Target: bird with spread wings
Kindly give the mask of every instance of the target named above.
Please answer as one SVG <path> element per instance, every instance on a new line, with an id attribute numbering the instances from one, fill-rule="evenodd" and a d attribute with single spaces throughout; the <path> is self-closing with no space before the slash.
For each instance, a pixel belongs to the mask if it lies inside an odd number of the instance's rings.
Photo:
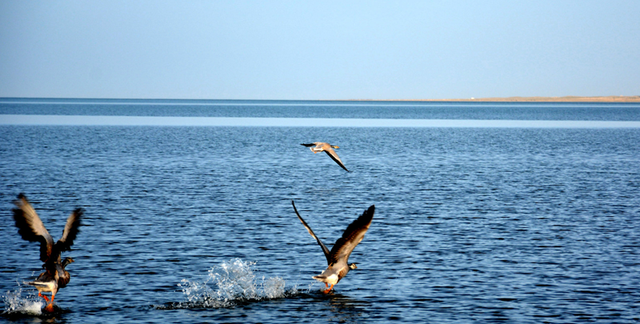
<path id="1" fill-rule="evenodd" d="M 24 240 L 40 243 L 40 260 L 44 262 L 43 267 L 46 270 L 40 274 L 36 280 L 28 283 L 33 286 L 39 291 L 38 295 L 44 298 L 47 302 L 46 311 L 53 312 L 53 307 L 54 297 L 59 289 L 66 287 L 70 280 L 70 274 L 64 269 L 68 264 L 75 261 L 71 258 L 67 257 L 61 260 L 61 253 L 70 249 L 79 232 L 83 211 L 81 208 L 75 209 L 67 219 L 62 236 L 55 244 L 53 238 L 49 233 L 42 221 L 24 194 L 20 193 L 14 203 L 17 208 L 12 209 L 16 227 L 19 229 L 19 233 Z M 51 292 L 51 300 L 50 300 L 41 292 Z"/>
<path id="2" fill-rule="evenodd" d="M 313 276 L 313 279 L 326 283 L 324 293 L 328 293 L 349 271 L 357 268 L 356 263 L 348 264 L 348 258 L 356 246 L 361 242 L 370 226 L 375 212 L 375 205 L 370 206 L 367 210 L 347 227 L 342 236 L 336 241 L 331 250 L 328 249 L 322 241 L 318 238 L 310 227 L 303 219 L 298 212 L 293 201 L 292 202 L 293 207 L 296 214 L 304 226 L 321 247 L 327 260 L 328 266 L 319 276 Z"/>
<path id="3" fill-rule="evenodd" d="M 310 144 L 300 144 L 306 147 L 310 147 L 310 149 L 314 154 L 320 152 L 324 152 L 340 166 L 348 172 L 352 172 L 347 169 L 338 156 L 334 149 L 340 148 L 338 146 L 332 145 L 328 143 L 322 142 L 315 142 Z"/>

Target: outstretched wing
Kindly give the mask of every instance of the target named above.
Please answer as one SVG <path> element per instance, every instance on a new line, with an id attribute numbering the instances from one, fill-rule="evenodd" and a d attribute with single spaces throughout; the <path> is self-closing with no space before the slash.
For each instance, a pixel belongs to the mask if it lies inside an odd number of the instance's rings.
<path id="1" fill-rule="evenodd" d="M 332 159 L 340 166 L 345 170 L 348 172 L 352 172 L 348 170 L 342 162 L 336 153 L 332 148 L 327 148 L 329 149 L 325 149 L 324 151 Z"/>
<path id="2" fill-rule="evenodd" d="M 330 252 L 329 263 L 330 265 L 338 262 L 342 260 L 346 263 L 348 263 L 348 258 L 354 249 L 362 240 L 365 234 L 369 228 L 373 218 L 376 206 L 372 205 L 358 218 L 350 224 L 344 232 L 341 238 L 339 238 L 333 246 Z"/>
<path id="3" fill-rule="evenodd" d="M 313 143 L 309 144 L 301 144 L 302 146 L 309 147 L 316 146 L 316 143 Z"/>
<path id="4" fill-rule="evenodd" d="M 12 209 L 16 227 L 19 229 L 19 233 L 24 240 L 35 242 L 40 242 L 40 260 L 46 263 L 49 259 L 54 245 L 53 239 L 43 224 L 41 220 L 29 202 L 24 194 L 20 193 L 14 203 L 17 207 L 17 208 Z"/>
<path id="5" fill-rule="evenodd" d="M 60 252 L 69 250 L 72 245 L 76 237 L 79 232 L 79 227 L 81 224 L 81 220 L 84 210 L 81 208 L 76 208 L 71 214 L 68 218 L 61 238 L 57 241 L 54 247 L 54 252 L 60 253 Z"/>
<path id="6" fill-rule="evenodd" d="M 314 233 L 310 227 L 308 225 L 302 218 L 298 212 L 296 208 L 293 199 L 292 201 L 292 205 L 297 216 L 313 238 L 315 238 L 323 250 L 323 251 L 328 263 L 330 263 L 330 253 L 328 249 L 323 243 Z"/>

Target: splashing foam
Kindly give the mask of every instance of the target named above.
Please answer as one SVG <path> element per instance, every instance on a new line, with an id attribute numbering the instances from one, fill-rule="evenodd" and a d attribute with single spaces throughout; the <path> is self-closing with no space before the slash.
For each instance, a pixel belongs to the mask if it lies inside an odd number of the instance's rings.
<path id="1" fill-rule="evenodd" d="M 24 298 L 22 295 L 23 290 L 21 286 L 15 291 L 9 291 L 4 295 L 2 295 L 6 308 L 3 314 L 9 314 L 38 315 L 42 315 L 42 308 L 45 303 L 34 295 L 26 295 Z"/>
<path id="2" fill-rule="evenodd" d="M 282 298 L 289 294 L 294 294 L 298 291 L 295 287 L 286 293 L 285 288 L 285 282 L 282 278 L 274 277 L 266 279 L 264 276 L 258 281 L 252 267 L 257 263 L 253 262 L 246 262 L 239 259 L 232 259 L 210 269 L 207 278 L 204 282 L 192 281 L 183 279 L 179 285 L 187 299 L 187 301 L 172 306 L 180 308 L 213 308 L 230 307 L 236 305 L 236 303 L 246 301 L 255 301 L 271 299 Z"/>

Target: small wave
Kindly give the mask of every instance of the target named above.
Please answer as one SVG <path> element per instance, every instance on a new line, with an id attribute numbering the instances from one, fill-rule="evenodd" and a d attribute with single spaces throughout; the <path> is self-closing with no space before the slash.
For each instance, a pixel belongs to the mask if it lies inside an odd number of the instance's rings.
<path id="1" fill-rule="evenodd" d="M 207 278 L 203 281 L 195 281 L 184 279 L 178 284 L 186 298 L 186 301 L 158 307 L 164 309 L 191 308 L 218 308 L 231 307 L 241 302 L 268 300 L 287 297 L 298 293 L 297 286 L 285 291 L 285 280 L 279 277 L 266 278 L 266 277 L 257 278 L 253 266 L 257 263 L 244 261 L 240 259 L 232 259 L 210 269 Z"/>
<path id="2" fill-rule="evenodd" d="M 42 315 L 42 307 L 46 304 L 34 294 L 32 295 L 28 294 L 23 297 L 23 290 L 21 286 L 17 290 L 13 291 L 9 291 L 2 296 L 6 307 L 2 315 L 31 315 L 35 316 Z"/>

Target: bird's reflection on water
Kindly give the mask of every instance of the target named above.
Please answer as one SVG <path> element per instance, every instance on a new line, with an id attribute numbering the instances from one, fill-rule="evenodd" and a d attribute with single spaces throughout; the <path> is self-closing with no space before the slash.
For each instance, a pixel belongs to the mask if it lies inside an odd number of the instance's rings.
<path id="1" fill-rule="evenodd" d="M 343 295 L 334 294 L 330 300 L 329 304 L 333 315 L 330 318 L 339 322 L 344 322 L 351 323 L 355 322 L 359 319 L 363 318 L 366 314 L 366 309 L 370 304 L 366 302 L 348 297 Z"/>

